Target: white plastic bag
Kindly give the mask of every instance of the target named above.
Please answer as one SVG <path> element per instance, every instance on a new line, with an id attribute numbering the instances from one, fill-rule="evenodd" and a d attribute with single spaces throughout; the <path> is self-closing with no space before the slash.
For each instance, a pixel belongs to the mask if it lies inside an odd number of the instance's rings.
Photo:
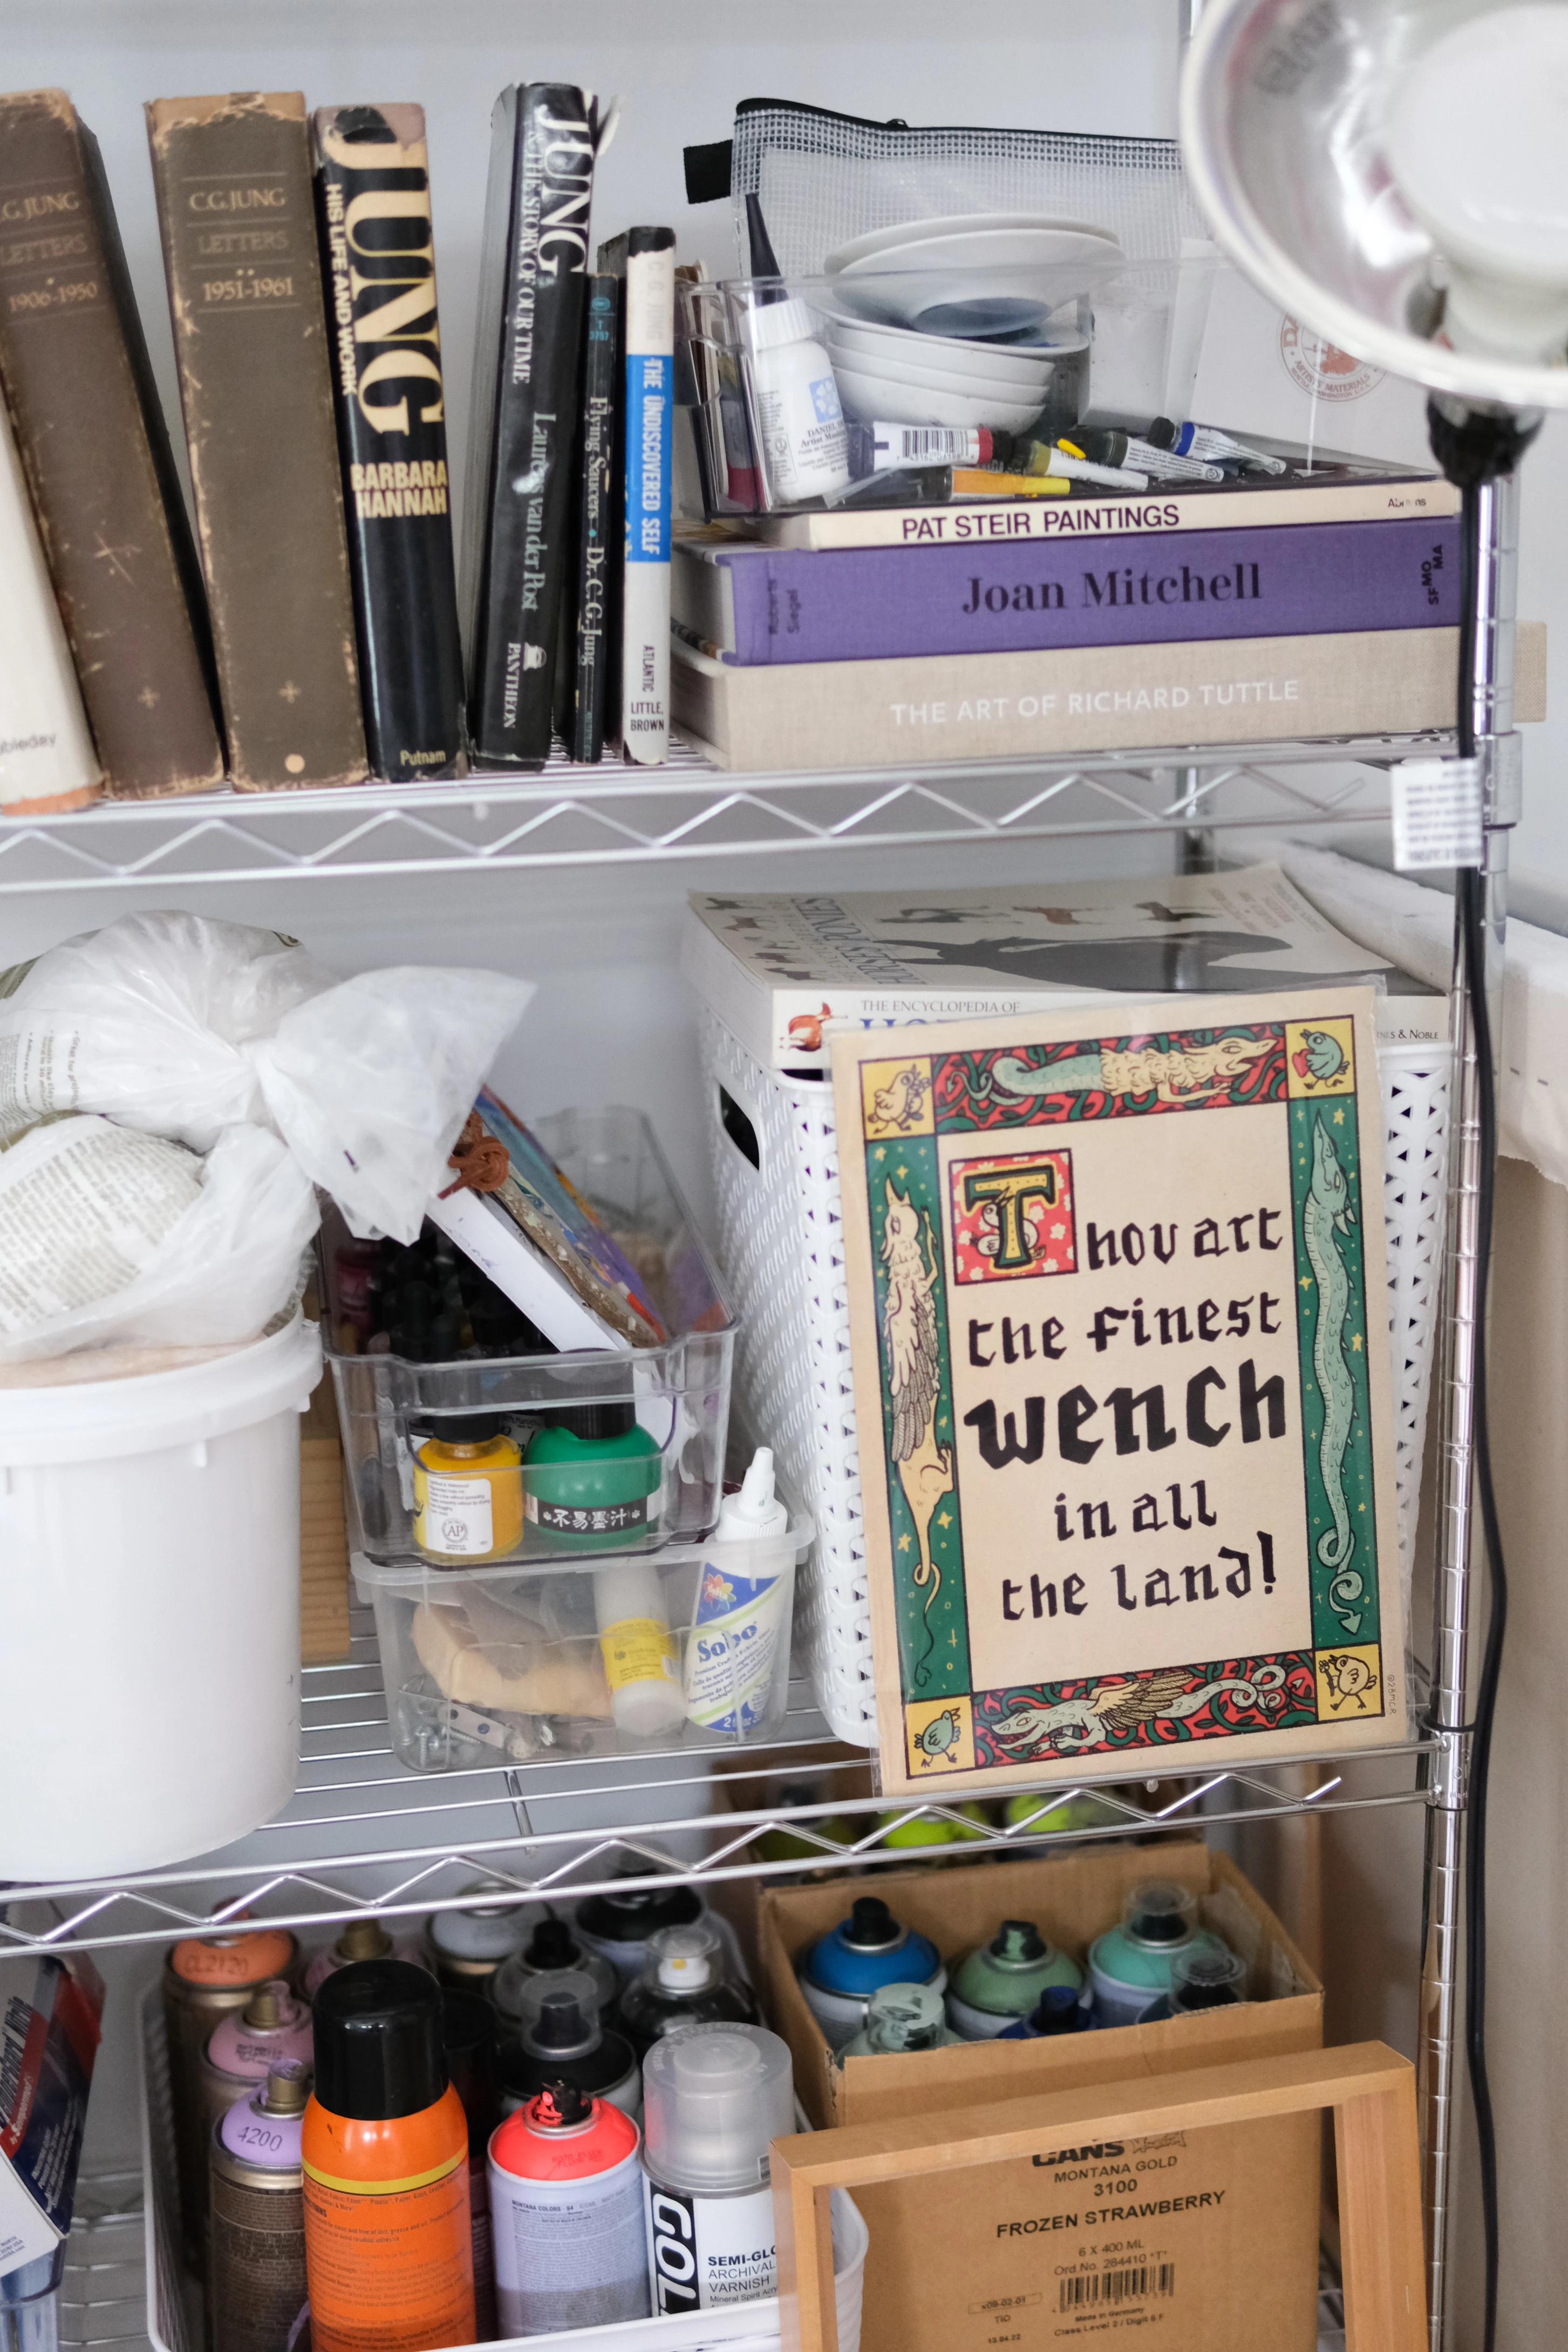
<path id="1" fill-rule="evenodd" d="M 318 1223 L 317 1201 L 311 1181 L 279 1138 L 253 1125 L 227 1127 L 205 1159 L 173 1142 L 89 1116 L 62 1118 L 34 1129 L 0 1154 L 0 1363 L 14 1364 L 113 1342 L 196 1346 L 244 1341 L 256 1335 L 299 1297 L 304 1253 Z"/>
<path id="2" fill-rule="evenodd" d="M 50 950 L 16 972 L 0 975 L 0 1142 L 49 1113 L 80 1110 L 205 1151 L 233 1125 L 275 1128 L 309 1175 L 330 1190 L 357 1236 L 381 1232 L 412 1243 L 482 1080 L 532 992 L 531 985 L 493 972 L 401 967 L 336 982 L 298 945 L 258 929 L 175 912 L 130 916 Z"/>

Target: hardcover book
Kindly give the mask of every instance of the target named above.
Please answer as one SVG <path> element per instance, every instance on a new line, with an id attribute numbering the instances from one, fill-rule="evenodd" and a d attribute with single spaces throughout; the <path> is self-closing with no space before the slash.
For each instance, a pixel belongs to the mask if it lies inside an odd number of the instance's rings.
<path id="1" fill-rule="evenodd" d="M 366 774 L 353 611 L 304 102 L 300 93 L 249 93 L 152 101 L 147 113 L 202 562 L 207 587 L 232 780 L 240 790 L 358 783 Z"/>
<path id="2" fill-rule="evenodd" d="M 331 380 L 342 466 L 367 750 L 373 774 L 394 782 L 458 776 L 465 772 L 462 656 L 458 630 L 428 165 L 422 108 L 395 104 L 319 110 L 313 119 L 317 208 L 332 351 Z"/>
<path id="3" fill-rule="evenodd" d="M 661 764 L 668 757 L 670 698 L 671 436 L 673 425 L 674 232 L 665 227 L 635 227 L 600 250 L 601 265 L 624 277 L 625 405 L 624 410 L 624 559 L 619 617 L 620 732 L 623 758 L 634 764 Z"/>
<path id="4" fill-rule="evenodd" d="M 1310 987 L 1353 981 L 1377 989 L 1375 1024 L 1380 1041 L 1440 1044 L 1447 1039 L 1447 998 L 1337 929 L 1273 863 L 1207 874 L 948 889 L 919 900 L 910 892 L 692 895 L 683 939 L 682 971 L 701 999 L 762 1066 L 802 1073 L 828 1067 L 832 1035 L 842 1030 L 887 1028 L 1054 1009 L 1059 1003 L 1089 1003 L 1108 992 L 1131 998 Z"/>
<path id="5" fill-rule="evenodd" d="M 574 86 L 537 83 L 503 90 L 493 113 L 474 379 L 473 450 L 465 560 L 469 634 L 469 727 L 476 755 L 488 763 L 541 769 L 550 754 L 573 508 L 594 163 L 601 128 L 596 99 Z"/>
<path id="6" fill-rule="evenodd" d="M 1080 647 L 736 667 L 674 637 L 671 669 L 673 718 L 719 766 L 742 772 L 837 771 L 1026 759 L 1117 750 L 1149 751 L 1317 738 L 1381 737 L 1453 729 L 1458 630 L 1445 627 Z M 1516 719 L 1537 719 L 1545 714 L 1545 631 L 1540 624 L 1520 623 L 1516 641 Z"/>
<path id="7" fill-rule="evenodd" d="M 1459 512 L 1459 493 L 1442 478 L 1368 465 L 1327 467 L 1323 472 L 1187 491 L 1151 488 L 1148 492 L 969 500 L 913 506 L 847 504 L 835 509 L 751 518 L 729 527 L 732 534 L 778 547 L 820 550 L 865 547 L 973 546 L 1015 541 L 1285 527 L 1304 523 L 1452 518 Z"/>
<path id="8" fill-rule="evenodd" d="M 563 696 L 563 735 L 574 762 L 598 762 L 604 747 L 608 685 L 609 639 L 608 625 L 612 576 L 620 552 L 611 534 L 616 506 L 611 492 L 619 386 L 620 335 L 616 282 L 610 275 L 596 274 L 588 279 L 583 379 L 583 422 L 575 554 L 575 594 L 568 647 L 571 658 L 568 689 Z"/>
<path id="9" fill-rule="evenodd" d="M 882 1780 L 889 1793 L 974 1791 L 1258 1759 L 1402 1740 L 1407 1718 L 1384 1240 L 1381 1109 L 1370 992 L 1344 988 L 1116 1009 L 1115 1023 L 1067 1013 L 941 1025 L 905 1041 L 855 1033 L 834 1039 L 833 1060 Z"/>
<path id="10" fill-rule="evenodd" d="M 0 815 L 16 817 L 68 811 L 99 799 L 100 773 L 58 607 L 40 545 L 20 460 L 4 407 L 0 405 Z"/>
<path id="11" fill-rule="evenodd" d="M 973 653 L 1458 625 L 1461 598 L 1458 522 L 1321 523 L 1269 530 L 1189 532 L 1179 542 L 1140 535 L 1090 541 L 818 553 L 683 540 L 674 550 L 673 618 L 688 634 L 716 646 L 720 659 L 741 666 Z"/>
<path id="12" fill-rule="evenodd" d="M 110 798 L 154 797 L 208 788 L 223 781 L 224 761 L 201 578 L 96 141 L 60 89 L 0 98 L 0 366 L 51 572 Z"/>

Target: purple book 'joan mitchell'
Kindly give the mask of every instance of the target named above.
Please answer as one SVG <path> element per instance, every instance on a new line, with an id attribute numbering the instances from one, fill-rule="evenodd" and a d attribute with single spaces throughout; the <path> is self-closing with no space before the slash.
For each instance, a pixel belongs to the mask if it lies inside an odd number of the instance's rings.
<path id="1" fill-rule="evenodd" d="M 740 666 L 1388 630 L 1458 625 L 1460 596 L 1458 529 L 1455 520 L 1399 520 L 1097 539 L 825 551 L 748 547 L 703 551 L 731 583 L 732 615 L 718 650 Z"/>

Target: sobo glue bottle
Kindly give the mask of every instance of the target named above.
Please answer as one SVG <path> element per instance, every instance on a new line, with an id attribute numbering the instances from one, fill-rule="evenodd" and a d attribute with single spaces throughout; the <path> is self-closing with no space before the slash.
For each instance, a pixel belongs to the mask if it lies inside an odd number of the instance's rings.
<path id="1" fill-rule="evenodd" d="M 314 2352 L 421 2352 L 421 2347 L 471 2343 L 476 2326 L 468 2179 L 468 2127 L 460 2098 L 447 2079 L 439 1987 L 426 1971 L 403 1961 L 376 1959 L 341 1968 L 322 1984 L 315 2006 L 315 2088 L 306 2111 L 302 2137 L 306 2259 Z"/>

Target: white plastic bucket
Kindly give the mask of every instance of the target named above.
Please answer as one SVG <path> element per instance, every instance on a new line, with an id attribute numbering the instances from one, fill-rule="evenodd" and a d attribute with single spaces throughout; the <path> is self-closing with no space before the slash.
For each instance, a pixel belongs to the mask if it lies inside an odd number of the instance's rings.
<path id="1" fill-rule="evenodd" d="M 299 1423 L 322 1361 L 317 1328 L 298 1317 L 285 1328 L 227 1357 L 145 1378 L 0 1391 L 0 1880 L 64 1880 L 127 1873 L 186 1859 L 249 1832 L 289 1801 L 297 1769 L 299 1686 Z"/>

